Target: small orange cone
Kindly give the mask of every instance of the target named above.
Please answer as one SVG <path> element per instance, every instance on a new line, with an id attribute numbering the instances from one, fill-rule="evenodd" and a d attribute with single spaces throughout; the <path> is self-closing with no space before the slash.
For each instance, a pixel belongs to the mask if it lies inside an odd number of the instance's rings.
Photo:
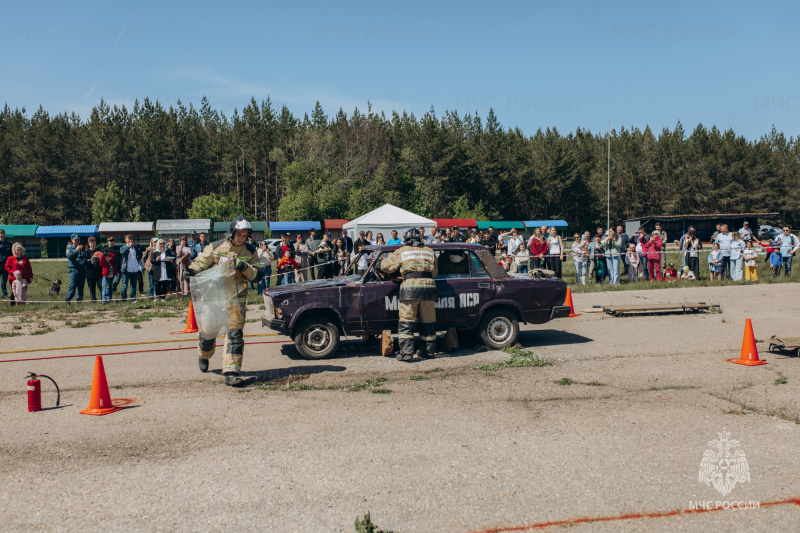
<path id="1" fill-rule="evenodd" d="M 743 365 L 752 366 L 767 364 L 767 362 L 759 359 L 751 321 L 748 317 L 746 321 L 742 347 L 741 352 L 740 359 L 729 359 L 730 362 Z"/>
<path id="2" fill-rule="evenodd" d="M 90 406 L 80 412 L 81 414 L 96 415 L 104 415 L 121 410 L 113 405 L 111 400 L 103 363 L 101 356 L 97 356 L 96 359 L 90 399 Z"/>
<path id="3" fill-rule="evenodd" d="M 186 327 L 183 331 L 172 332 L 171 334 L 177 334 L 196 333 L 199 331 L 194 312 L 193 306 L 193 302 L 190 301 L 189 310 L 188 308 Z"/>
<path id="4" fill-rule="evenodd" d="M 575 313 L 573 304 L 572 299 L 571 292 L 570 288 L 567 288 L 567 291 L 565 300 L 564 305 L 568 305 L 570 307 L 571 311 L 569 316 L 567 317 L 576 317 L 581 315 Z"/>

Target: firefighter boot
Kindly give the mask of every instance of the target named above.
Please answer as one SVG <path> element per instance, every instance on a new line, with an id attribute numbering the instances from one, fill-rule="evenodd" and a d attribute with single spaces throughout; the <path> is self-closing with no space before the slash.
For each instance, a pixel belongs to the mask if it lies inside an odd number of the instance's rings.
<path id="1" fill-rule="evenodd" d="M 204 373 L 208 372 L 209 366 L 209 360 L 204 358 L 200 357 L 198 361 L 198 364 L 200 371 Z"/>
<path id="2" fill-rule="evenodd" d="M 238 373 L 224 373 L 225 381 L 225 385 L 233 387 L 242 387 L 245 381 L 241 379 Z"/>
<path id="3" fill-rule="evenodd" d="M 435 357 L 436 343 L 437 338 L 434 323 L 422 323 L 420 326 L 420 336 L 422 343 L 422 349 L 417 353 L 422 358 L 431 358 Z"/>
<path id="4" fill-rule="evenodd" d="M 404 361 L 409 361 L 413 360 L 415 343 L 414 334 L 416 324 L 413 322 L 404 322 L 402 321 L 398 323 L 398 339 L 399 351 L 397 356 L 397 360 Z"/>

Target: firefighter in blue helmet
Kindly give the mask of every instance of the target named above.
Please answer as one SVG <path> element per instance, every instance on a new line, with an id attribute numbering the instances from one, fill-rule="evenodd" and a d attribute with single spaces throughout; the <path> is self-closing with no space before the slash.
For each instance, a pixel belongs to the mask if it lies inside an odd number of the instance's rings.
<path id="1" fill-rule="evenodd" d="M 189 277 L 208 269 L 226 260 L 233 260 L 235 265 L 235 281 L 238 297 L 228 305 L 228 317 L 229 323 L 226 338 L 222 369 L 226 385 L 238 387 L 244 384 L 240 374 L 243 357 L 243 328 L 246 317 L 246 306 L 248 287 L 248 282 L 258 283 L 263 275 L 255 246 L 246 241 L 252 234 L 252 227 L 246 219 L 240 216 L 231 223 L 229 235 L 225 238 L 206 245 L 186 270 L 184 276 Z M 199 367 L 202 372 L 208 372 L 209 360 L 215 352 L 216 338 L 205 339 L 200 336 L 199 341 Z"/>
<path id="2" fill-rule="evenodd" d="M 414 333 L 419 322 L 421 349 L 415 353 L 424 358 L 434 357 L 436 341 L 435 323 L 436 319 L 435 303 L 438 296 L 434 279 L 437 273 L 436 257 L 433 250 L 423 244 L 423 237 L 415 227 L 407 231 L 404 237 L 404 246 L 396 250 L 388 257 L 381 261 L 380 269 L 384 272 L 391 273 L 399 270 L 404 279 L 399 290 L 399 309 L 398 342 L 400 350 L 397 356 L 397 360 L 408 361 L 414 360 L 415 344 Z"/>

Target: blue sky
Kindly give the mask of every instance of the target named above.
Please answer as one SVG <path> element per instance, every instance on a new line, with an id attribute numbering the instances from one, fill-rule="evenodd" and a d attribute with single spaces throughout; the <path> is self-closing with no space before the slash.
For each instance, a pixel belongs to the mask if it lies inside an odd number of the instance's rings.
<path id="1" fill-rule="evenodd" d="M 148 96 L 168 105 L 178 101 L 198 103 L 203 95 L 228 115 L 254 97 L 259 101 L 269 96 L 277 107 L 284 105 L 301 118 L 319 100 L 328 115 L 373 105 L 374 110 L 414 112 L 418 117 L 432 106 L 440 116 L 446 109 L 487 114 L 491 106 L 504 127 L 519 127 L 527 134 L 552 126 L 565 133 L 580 127 L 604 132 L 610 119 L 612 128 L 650 125 L 656 132 L 681 122 L 689 133 L 699 123 L 757 139 L 774 125 L 788 136 L 800 135 L 800 75 L 796 24 L 800 8 L 793 2 L 670 2 L 660 5 L 638 2 L 385 2 L 366 2 L 170 2 L 6 2 L 0 33 L 0 98 L 11 107 L 44 108 L 51 112 L 76 111 L 83 119 L 99 101 L 129 105 Z"/>

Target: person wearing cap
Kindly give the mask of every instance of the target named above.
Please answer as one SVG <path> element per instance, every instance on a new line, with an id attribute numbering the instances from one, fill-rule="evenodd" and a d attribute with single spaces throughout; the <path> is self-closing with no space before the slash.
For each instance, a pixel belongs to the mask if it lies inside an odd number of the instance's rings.
<path id="1" fill-rule="evenodd" d="M 689 281 L 694 280 L 698 279 L 697 278 L 694 273 L 690 268 L 688 265 L 687 265 L 683 267 L 682 275 L 681 273 L 680 279 Z"/>
<path id="2" fill-rule="evenodd" d="M 749 228 L 749 223 L 746 219 L 743 223 L 743 227 L 738 232 L 741 239 L 743 241 L 746 243 L 754 239 L 753 231 Z"/>
<path id="3" fill-rule="evenodd" d="M 193 247 L 193 246 L 197 240 L 197 234 L 196 230 L 192 230 L 189 237 L 187 241 L 187 245 L 189 248 Z"/>
<path id="4" fill-rule="evenodd" d="M 343 229 L 342 232 L 342 240 L 348 259 L 354 250 L 353 245 L 353 239 L 348 236 L 347 231 Z"/>
<path id="5" fill-rule="evenodd" d="M 669 282 L 673 282 L 678 280 L 678 275 L 677 271 L 673 262 L 670 262 L 667 268 L 664 273 L 665 280 Z"/>
<path id="6" fill-rule="evenodd" d="M 81 243 L 80 236 L 74 233 L 71 237 L 71 243 L 67 247 L 66 252 L 69 274 L 69 286 L 65 301 L 69 304 L 74 296 L 78 302 L 83 301 L 83 296 L 86 277 L 86 253 L 85 248 Z"/>
<path id="7" fill-rule="evenodd" d="M 354 249 L 357 253 L 361 247 L 370 245 L 370 243 L 367 239 L 365 230 L 361 230 L 359 233 L 359 237 L 354 243 Z"/>

